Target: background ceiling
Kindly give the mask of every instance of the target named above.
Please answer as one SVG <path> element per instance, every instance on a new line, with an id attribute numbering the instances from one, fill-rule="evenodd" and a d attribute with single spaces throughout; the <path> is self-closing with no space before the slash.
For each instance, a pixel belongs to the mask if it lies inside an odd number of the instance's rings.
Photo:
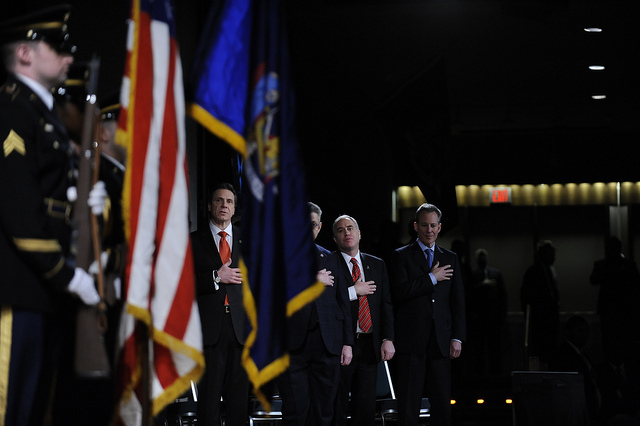
<path id="1" fill-rule="evenodd" d="M 639 180 L 635 158 L 640 130 L 640 83 L 637 77 L 640 66 L 640 3 L 636 0 L 435 0 L 413 1 L 391 0 L 306 0 L 286 1 L 294 81 L 298 96 L 301 148 L 309 169 L 311 190 L 322 191 L 333 174 L 351 166 L 339 153 L 358 152 L 358 174 L 380 171 L 391 184 L 422 184 L 436 173 L 443 178 L 434 185 Z M 72 32 L 79 46 L 78 60 L 87 59 L 95 52 L 102 58 L 100 89 L 103 95 L 118 90 L 122 73 L 128 1 L 108 2 L 74 1 Z M 210 1 L 174 2 L 184 67 L 188 71 Z M 48 5 L 54 1 L 26 0 L 3 6 L 7 15 Z M 603 33 L 586 33 L 584 27 L 603 27 Z M 587 68 L 591 64 L 604 65 L 605 71 L 593 72 Z M 605 101 L 591 100 L 593 94 L 607 94 Z M 328 160 L 336 164 L 330 171 L 324 167 Z M 421 168 L 433 170 L 425 176 Z"/>
<path id="2" fill-rule="evenodd" d="M 291 2 L 292 26 L 307 48 L 317 57 L 316 66 L 332 76 L 333 84 L 342 86 L 346 97 L 356 97 L 364 104 L 376 105 L 388 97 L 402 85 L 432 65 L 433 61 L 441 57 L 446 67 L 446 87 L 454 132 L 496 129 L 536 129 L 562 126 L 571 127 L 611 126 L 617 128 L 638 127 L 640 84 L 636 77 L 640 60 L 639 4 L 631 1 L 556 0 L 528 1 L 519 0 L 489 1 L 471 0 L 465 1 L 379 1 Z M 589 97 L 594 94 L 607 94 L 606 102 L 595 102 Z M 587 69 L 592 64 L 606 65 L 606 71 L 594 72 Z M 603 33 L 588 33 L 583 30 L 588 26 L 603 27 Z"/>
<path id="3" fill-rule="evenodd" d="M 381 109 L 389 117 L 388 104 L 394 100 L 402 103 L 404 115 L 430 116 L 434 105 L 447 111 L 451 136 L 447 141 L 448 169 L 455 183 L 539 183 L 608 180 L 638 180 L 635 164 L 640 122 L 640 84 L 637 77 L 640 63 L 640 3 L 631 1 L 551 0 L 449 1 L 329 1 L 293 2 L 289 4 L 294 56 L 300 80 L 313 80 L 313 85 L 297 84 L 302 102 L 307 97 L 330 107 L 334 117 L 362 117 Z M 433 144 L 423 128 L 412 133 L 413 143 Z M 391 145 L 403 154 L 401 137 L 392 137 Z M 584 27 L 603 27 L 602 33 L 586 33 Z M 605 71 L 589 71 L 588 65 L 605 65 Z M 386 119 L 378 115 L 368 124 L 376 126 Z M 591 99 L 593 94 L 606 94 L 608 99 L 598 101 Z M 349 140 L 358 139 L 351 130 Z"/>

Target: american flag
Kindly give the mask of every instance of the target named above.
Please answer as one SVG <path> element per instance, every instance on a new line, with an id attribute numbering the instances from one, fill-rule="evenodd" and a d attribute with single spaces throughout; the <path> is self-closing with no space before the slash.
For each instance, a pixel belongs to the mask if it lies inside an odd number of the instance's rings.
<path id="1" fill-rule="evenodd" d="M 125 303 L 119 331 L 120 352 L 118 358 L 119 418 L 124 425 L 139 425 L 149 420 L 141 418 L 147 408 L 154 416 L 188 389 L 192 380 L 197 382 L 204 369 L 200 320 L 195 298 L 193 262 L 189 237 L 184 98 L 182 69 L 176 36 L 171 0 L 133 0 L 129 24 L 126 65 L 121 94 L 122 109 L 118 127 L 118 141 L 127 145 L 127 170 L 123 192 L 123 212 L 128 245 Z M 148 366 L 148 381 L 143 380 L 144 367 Z M 147 400 L 151 407 L 144 407 Z"/>

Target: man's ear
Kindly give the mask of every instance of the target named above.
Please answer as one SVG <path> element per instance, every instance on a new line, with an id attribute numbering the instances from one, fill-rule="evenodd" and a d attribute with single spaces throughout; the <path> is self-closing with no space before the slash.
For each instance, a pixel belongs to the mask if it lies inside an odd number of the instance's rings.
<path id="1" fill-rule="evenodd" d="M 25 43 L 20 43 L 16 48 L 16 59 L 20 64 L 25 65 L 32 63 L 32 55 L 34 48 L 29 45 Z"/>

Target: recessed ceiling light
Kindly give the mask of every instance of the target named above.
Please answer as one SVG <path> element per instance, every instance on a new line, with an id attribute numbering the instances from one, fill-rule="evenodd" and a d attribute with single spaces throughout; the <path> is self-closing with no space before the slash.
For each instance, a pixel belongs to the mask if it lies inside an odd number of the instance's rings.
<path id="1" fill-rule="evenodd" d="M 597 27 L 588 27 L 583 30 L 587 32 L 592 32 L 597 33 L 602 32 L 602 29 Z"/>
<path id="2" fill-rule="evenodd" d="M 599 100 L 606 99 L 606 95 L 591 95 L 592 99 L 597 100 Z"/>
<path id="3" fill-rule="evenodd" d="M 605 66 L 601 65 L 591 65 L 590 64 L 589 69 L 595 71 L 600 71 L 605 69 Z"/>

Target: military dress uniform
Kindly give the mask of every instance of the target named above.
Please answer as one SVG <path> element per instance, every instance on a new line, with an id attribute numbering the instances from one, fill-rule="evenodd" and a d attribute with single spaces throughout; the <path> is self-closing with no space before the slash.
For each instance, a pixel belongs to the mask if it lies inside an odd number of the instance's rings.
<path id="1" fill-rule="evenodd" d="M 0 156 L 0 296 L 2 311 L 0 322 L 0 371 L 8 371 L 8 377 L 0 378 L 0 385 L 8 390 L 9 397 L 19 397 L 20 392 L 12 392 L 10 387 L 39 382 L 37 375 L 51 371 L 46 358 L 51 354 L 49 338 L 56 337 L 55 322 L 56 298 L 69 296 L 64 291 L 74 275 L 74 267 L 68 263 L 70 247 L 71 231 L 69 218 L 71 207 L 67 201 L 67 191 L 73 180 L 71 165 L 73 153 L 65 130 L 56 116 L 30 88 L 15 77 L 11 77 L 0 89 L 0 138 L 3 142 L 3 152 Z M 16 368 L 16 362 L 22 359 L 33 366 L 41 365 L 42 372 L 29 368 L 23 370 Z M 26 359 L 22 350 L 33 353 L 39 360 Z M 30 382 L 20 371 L 33 373 Z M 25 392 L 46 392 L 35 387 Z M 11 321 L 15 317 L 26 317 L 24 321 Z M 8 327 L 9 322 L 13 322 L 13 333 Z"/>
<path id="2" fill-rule="evenodd" d="M 0 86 L 0 141 L 3 149 L 0 156 L 0 423 L 9 425 L 41 424 L 49 398 L 56 359 L 57 347 L 56 341 L 59 331 L 57 310 L 61 300 L 72 297 L 66 290 L 74 275 L 75 269 L 70 259 L 71 231 L 70 223 L 71 205 L 67 201 L 67 190 L 73 183 L 72 158 L 74 154 L 66 131 L 56 113 L 52 111 L 31 87 L 15 75 L 10 75 L 4 85 Z M 61 7 L 0 25 L 0 37 L 3 43 L 24 39 L 46 41 L 62 52 L 67 38 L 66 25 L 69 11 Z"/>

